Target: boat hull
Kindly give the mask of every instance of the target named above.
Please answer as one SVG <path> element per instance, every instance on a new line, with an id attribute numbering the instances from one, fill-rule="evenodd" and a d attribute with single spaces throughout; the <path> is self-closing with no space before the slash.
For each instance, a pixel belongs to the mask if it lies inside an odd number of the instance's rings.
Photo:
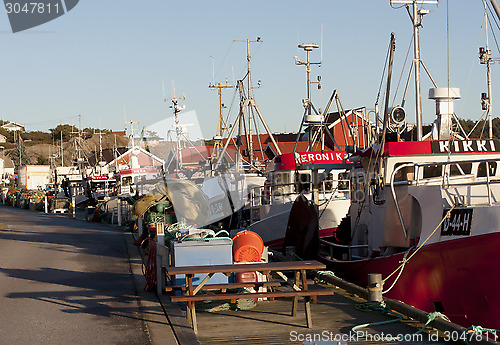
<path id="1" fill-rule="evenodd" d="M 491 328 L 500 329 L 500 295 L 498 291 L 500 284 L 500 267 L 497 263 L 498 251 L 500 247 L 500 232 L 460 238 L 423 246 L 419 251 L 405 266 L 394 287 L 383 296 L 393 299 L 400 300 L 419 309 L 429 312 L 438 311 L 442 312 L 450 318 L 452 322 L 467 327 L 474 325 Z M 321 257 L 327 264 L 337 275 L 361 286 L 367 286 L 368 273 L 381 273 L 384 278 L 397 269 L 405 253 L 400 253 L 388 256 L 383 256 L 367 260 L 351 261 L 334 261 Z M 399 270 L 384 285 L 384 290 L 389 288 L 398 276 Z"/>
<path id="2" fill-rule="evenodd" d="M 285 240 L 286 231 L 289 220 L 292 207 L 295 202 L 287 202 L 287 203 L 272 205 L 264 205 L 252 208 L 251 212 L 259 214 L 259 220 L 250 224 L 248 228 L 261 236 L 266 246 L 273 248 L 282 248 Z M 319 238 L 331 237 L 344 216 L 345 217 L 349 210 L 350 200 L 341 199 L 332 201 L 325 207 L 320 207 L 319 230 Z"/>

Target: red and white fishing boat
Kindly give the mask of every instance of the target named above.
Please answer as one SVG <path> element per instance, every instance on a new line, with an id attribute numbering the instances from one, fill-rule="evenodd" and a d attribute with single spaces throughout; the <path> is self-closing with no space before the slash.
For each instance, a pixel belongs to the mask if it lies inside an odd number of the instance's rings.
<path id="1" fill-rule="evenodd" d="M 352 171 L 352 181 L 351 227 L 344 235 L 339 228 L 337 239 L 331 253 L 322 256 L 335 273 L 362 286 L 367 286 L 368 273 L 381 273 L 384 279 L 395 272 L 385 283 L 386 297 L 400 300 L 428 312 L 437 311 L 445 313 L 452 321 L 465 326 L 476 325 L 499 328 L 500 324 L 498 288 L 499 284 L 500 268 L 496 260 L 500 239 L 500 172 L 498 168 L 500 145 L 498 140 L 441 140 L 429 141 L 387 142 L 384 146 L 358 155 L 362 166 L 378 159 L 384 168 L 368 179 L 365 168 L 359 167 Z M 373 182 L 378 176 L 381 180 L 380 184 Z"/>
<path id="2" fill-rule="evenodd" d="M 500 142 L 496 139 L 470 139 L 452 131 L 451 123 L 454 116 L 453 101 L 461 96 L 457 88 L 435 88 L 429 90 L 429 98 L 436 101 L 436 117 L 430 141 L 422 137 L 422 129 L 417 128 L 417 141 L 400 141 L 394 119 L 390 120 L 387 112 L 381 143 L 350 157 L 357 167 L 351 170 L 351 195 L 350 224 L 337 230 L 338 237 L 320 241 L 325 246 L 320 256 L 336 274 L 362 286 L 367 286 L 368 273 L 382 273 L 384 296 L 399 300 L 428 312 L 438 311 L 444 313 L 455 323 L 468 327 L 472 325 L 500 329 L 500 298 L 498 291 L 500 284 L 500 266 L 497 261 L 500 243 Z M 407 1 L 413 5 L 414 13 L 413 18 L 418 40 L 418 26 L 424 13 L 416 12 L 422 1 Z M 486 99 L 491 107 L 491 91 Z M 392 130 L 395 135 L 384 135 Z M 417 125 L 419 115 L 417 106 Z"/>
<path id="3" fill-rule="evenodd" d="M 250 195 L 248 211 L 248 222 L 247 227 L 261 236 L 265 244 L 271 247 L 279 248 L 283 246 L 287 228 L 287 224 L 294 201 L 302 194 L 309 200 L 313 200 L 313 191 L 314 187 L 313 178 L 315 169 L 319 168 L 318 184 L 319 222 L 320 226 L 319 237 L 332 236 L 335 229 L 348 212 L 350 204 L 349 176 L 347 170 L 353 164 L 346 161 L 347 155 L 345 151 L 310 151 L 298 153 L 288 153 L 277 156 L 269 166 L 271 170 L 266 173 L 267 178 L 264 186 L 253 188 Z"/>
<path id="4" fill-rule="evenodd" d="M 292 152 L 277 155 L 268 165 L 265 174 L 266 178 L 265 185 L 251 189 L 249 204 L 244 210 L 242 226 L 259 234 L 266 245 L 275 248 L 282 248 L 284 244 L 291 210 L 295 201 L 301 194 L 318 206 L 319 226 L 319 237 L 332 236 L 337 227 L 348 212 L 350 204 L 349 176 L 347 171 L 353 165 L 346 160 L 347 154 L 344 148 L 348 146 L 360 148 L 360 141 L 364 146 L 369 142 L 371 136 L 367 135 L 371 127 L 363 108 L 345 112 L 341 104 L 337 91 L 334 91 L 324 111 L 317 111 L 311 101 L 311 84 L 317 83 L 319 87 L 321 78 L 316 83 L 310 80 L 311 65 L 316 63 L 310 62 L 310 52 L 320 46 L 313 44 L 302 44 L 298 46 L 307 52 L 307 61 L 301 62 L 296 57 L 296 65 L 306 65 L 307 77 L 307 98 L 302 101 L 305 109 L 302 122 L 296 137 Z M 328 113 L 333 103 L 337 105 L 338 113 Z M 343 141 L 334 138 L 336 133 L 343 137 Z"/>

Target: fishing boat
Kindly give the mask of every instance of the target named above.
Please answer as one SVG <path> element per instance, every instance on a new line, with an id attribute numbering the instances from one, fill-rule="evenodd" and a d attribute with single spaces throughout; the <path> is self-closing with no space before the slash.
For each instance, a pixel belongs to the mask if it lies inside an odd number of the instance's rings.
<path id="1" fill-rule="evenodd" d="M 324 112 L 316 109 L 311 100 L 311 84 L 317 84 L 320 89 L 320 77 L 315 81 L 310 81 L 311 66 L 322 62 L 311 62 L 310 53 L 320 46 L 315 44 L 302 44 L 298 47 L 306 52 L 306 61 L 300 61 L 296 56 L 295 63 L 306 67 L 307 79 L 307 98 L 303 100 L 304 114 L 291 152 L 279 154 L 270 162 L 265 173 L 266 179 L 264 186 L 259 186 L 252 189 L 250 194 L 249 205 L 244 209 L 242 227 L 246 227 L 259 234 L 266 245 L 275 248 L 282 248 L 285 241 L 291 209 L 296 199 L 301 195 L 318 206 L 319 226 L 319 237 L 331 236 L 348 212 L 350 204 L 350 195 L 348 170 L 352 165 L 347 159 L 346 147 L 363 148 L 371 142 L 371 125 L 364 108 L 344 111 L 337 90 L 333 92 Z M 343 135 L 344 141 L 335 140 L 335 128 L 338 128 L 339 136 Z M 338 113 L 329 113 L 333 104 L 337 105 Z"/>
<path id="2" fill-rule="evenodd" d="M 496 259 L 500 240 L 500 174 L 499 163 L 500 141 L 491 136 L 486 139 L 469 139 L 466 134 L 454 131 L 452 125 L 455 118 L 454 101 L 460 97 L 460 89 L 449 87 L 429 89 L 429 98 L 436 103 L 436 119 L 427 138 L 423 134 L 420 109 L 419 76 L 416 74 L 417 116 L 416 141 L 403 141 L 404 134 L 399 130 L 406 113 L 403 108 L 388 109 L 384 114 L 384 125 L 379 143 L 365 150 L 358 150 L 350 159 L 356 166 L 351 171 L 351 202 L 350 217 L 337 232 L 338 237 L 320 240 L 323 246 L 319 257 L 338 275 L 361 286 L 367 286 L 369 273 L 380 273 L 383 278 L 383 293 L 385 297 L 396 299 L 428 312 L 439 311 L 456 323 L 465 327 L 476 325 L 496 329 L 500 329 L 500 298 L 498 294 L 500 267 Z M 413 70 L 419 73 L 418 31 L 424 12 L 416 8 L 429 1 L 404 1 L 413 11 L 415 55 Z M 491 89 L 486 98 L 491 107 Z"/>

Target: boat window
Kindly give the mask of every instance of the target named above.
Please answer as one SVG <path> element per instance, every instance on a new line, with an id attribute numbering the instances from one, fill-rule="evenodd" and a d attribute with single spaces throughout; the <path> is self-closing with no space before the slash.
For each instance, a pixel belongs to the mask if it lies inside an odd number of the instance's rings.
<path id="1" fill-rule="evenodd" d="M 396 173 L 394 177 L 394 181 L 397 182 L 412 180 L 414 179 L 414 171 L 415 169 L 413 165 L 409 166 L 399 169 Z M 409 164 L 411 162 L 403 162 L 399 163 L 396 163 L 394 167 L 394 171 L 398 167 L 405 164 Z"/>
<path id="2" fill-rule="evenodd" d="M 285 185 L 289 183 L 289 177 L 288 173 L 277 173 L 275 177 L 275 185 L 279 186 L 280 185 Z"/>
<path id="3" fill-rule="evenodd" d="M 283 180 L 284 184 L 289 184 L 290 182 L 290 176 L 287 172 L 285 175 L 284 173 Z"/>
<path id="4" fill-rule="evenodd" d="M 358 202 L 364 202 L 366 193 L 365 192 L 365 176 L 364 172 L 359 172 L 351 175 L 351 202 L 355 203 Z"/>
<path id="5" fill-rule="evenodd" d="M 454 176 L 470 174 L 472 170 L 472 163 L 456 163 L 458 164 L 454 164 L 450 165 L 450 176 Z"/>
<path id="6" fill-rule="evenodd" d="M 478 167 L 477 177 L 485 177 L 487 176 L 486 167 L 486 162 L 481 162 Z M 496 172 L 497 164 L 496 162 L 488 162 L 489 168 L 489 176 L 495 176 Z"/>
<path id="7" fill-rule="evenodd" d="M 310 191 L 311 183 L 311 177 L 309 173 L 300 173 L 295 175 L 295 180 L 296 188 L 298 193 L 304 192 L 308 192 Z"/>
<path id="8" fill-rule="evenodd" d="M 329 173 L 324 179 L 322 184 L 323 188 L 325 191 L 332 190 L 333 186 L 333 174 L 331 173 Z"/>
<path id="9" fill-rule="evenodd" d="M 338 191 L 349 191 L 350 186 L 349 185 L 350 180 L 349 179 L 349 173 L 339 173 L 338 176 Z"/>
<path id="10" fill-rule="evenodd" d="M 440 177 L 442 176 L 442 166 L 437 164 L 433 164 L 433 165 L 424 166 L 423 171 L 423 178 L 427 178 Z"/>

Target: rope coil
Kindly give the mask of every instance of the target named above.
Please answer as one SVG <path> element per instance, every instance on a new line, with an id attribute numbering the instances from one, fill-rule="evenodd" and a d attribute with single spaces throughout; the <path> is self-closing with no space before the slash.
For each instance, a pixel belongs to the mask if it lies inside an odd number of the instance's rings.
<path id="1" fill-rule="evenodd" d="M 498 337 L 497 333 L 500 332 L 500 330 L 485 328 L 481 326 L 475 326 L 473 325 L 466 330 L 466 331 L 469 335 L 470 333 L 474 334 L 477 334 L 488 333 L 492 335 L 495 341 L 499 338 Z M 467 337 L 465 341 L 467 345 L 469 342 L 469 338 Z"/>
<path id="2" fill-rule="evenodd" d="M 155 290 L 154 289 L 156 286 L 157 281 L 156 262 L 156 242 L 150 239 L 146 239 L 145 241 L 148 241 L 148 256 L 147 261 L 145 265 L 145 272 L 143 272 L 146 279 L 146 284 L 144 289 L 147 291 Z"/>

